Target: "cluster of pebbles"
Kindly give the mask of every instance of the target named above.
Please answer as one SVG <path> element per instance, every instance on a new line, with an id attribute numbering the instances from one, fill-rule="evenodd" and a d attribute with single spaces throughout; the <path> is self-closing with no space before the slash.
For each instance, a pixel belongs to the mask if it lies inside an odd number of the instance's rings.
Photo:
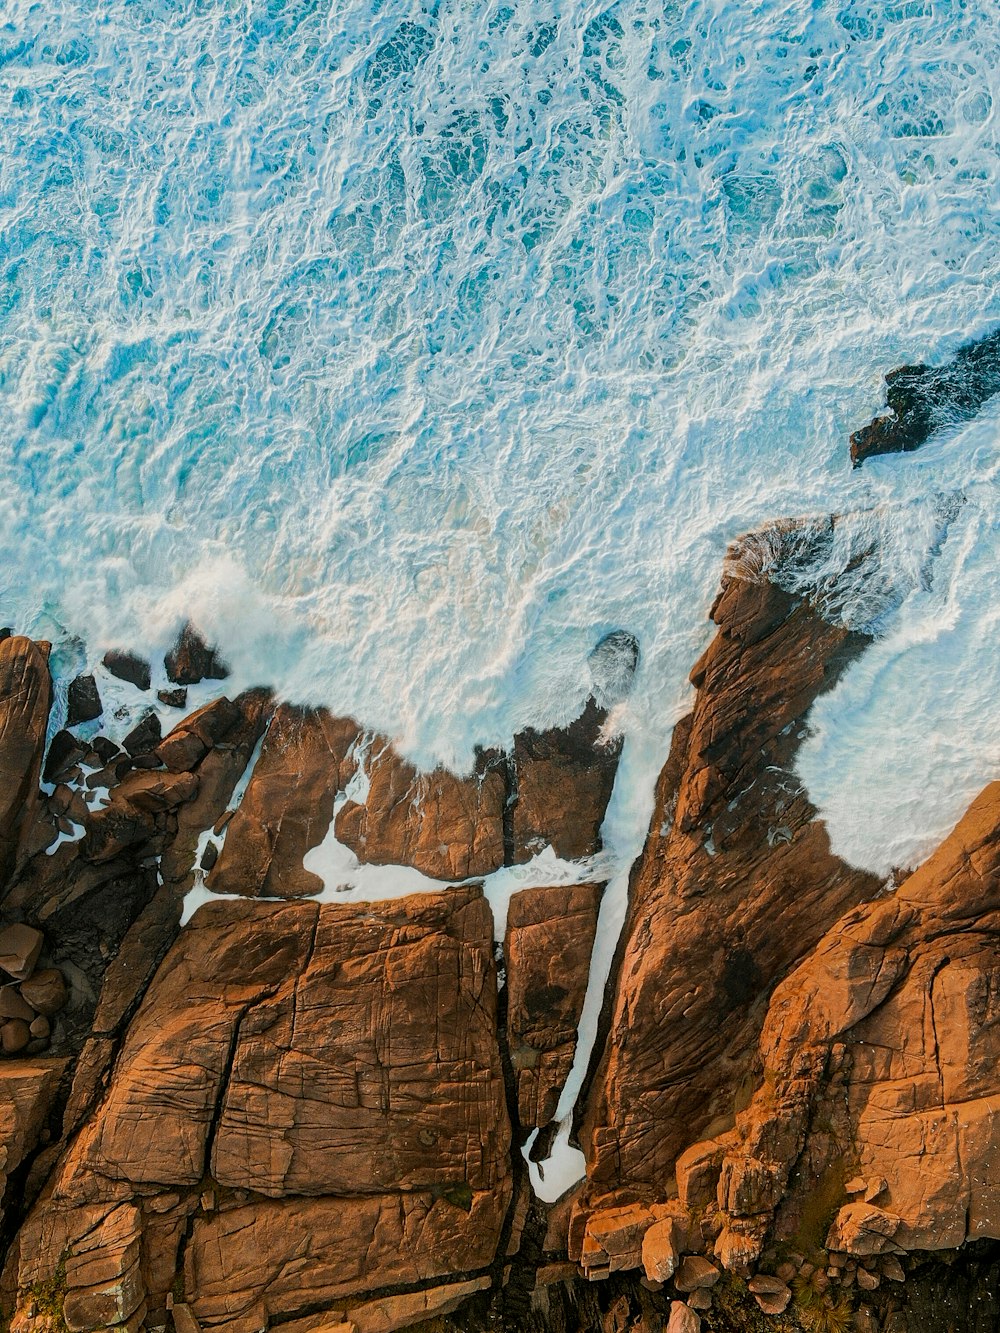
<path id="1" fill-rule="evenodd" d="M 44 938 L 41 932 L 25 924 L 12 924 L 0 930 L 0 975 L 4 978 L 0 987 L 0 1052 L 5 1057 L 38 1053 L 49 1048 L 53 1019 L 68 1001 L 68 991 L 64 977 L 56 967 L 38 967 L 44 945 Z"/>

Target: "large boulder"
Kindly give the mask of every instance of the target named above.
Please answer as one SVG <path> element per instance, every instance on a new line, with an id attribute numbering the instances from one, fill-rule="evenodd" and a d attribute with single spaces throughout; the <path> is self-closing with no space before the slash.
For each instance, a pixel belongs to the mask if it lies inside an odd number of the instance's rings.
<path id="1" fill-rule="evenodd" d="M 173 646 L 166 654 L 164 661 L 168 679 L 175 684 L 185 686 L 196 684 L 206 679 L 221 680 L 229 677 L 229 670 L 217 648 L 210 646 L 194 625 L 189 621 L 183 625 Z"/>
<path id="2" fill-rule="evenodd" d="M 21 835 L 39 805 L 38 791 L 51 698 L 51 685 L 48 666 L 48 645 L 40 646 L 24 636 L 11 636 L 0 641 L 0 887 L 15 868 Z"/>

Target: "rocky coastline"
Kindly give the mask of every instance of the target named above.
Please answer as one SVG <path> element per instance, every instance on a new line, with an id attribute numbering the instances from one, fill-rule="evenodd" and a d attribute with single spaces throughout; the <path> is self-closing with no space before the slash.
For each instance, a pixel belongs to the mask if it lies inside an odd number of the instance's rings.
<path id="1" fill-rule="evenodd" d="M 0 1079 L 3 1083 L 0 1312 L 10 1332 L 392 1333 L 399 1328 L 582 1333 L 839 1333 L 984 1333 L 1000 1320 L 999 1072 L 1000 784 L 991 783 L 925 864 L 889 884 L 838 859 L 794 768 L 812 705 L 869 645 L 826 613 L 818 591 L 788 591 L 781 565 L 825 537 L 826 521 L 781 524 L 733 544 L 711 614 L 716 634 L 691 674 L 694 699 L 665 760 L 571 1133 L 586 1159 L 586 1176 L 551 1204 L 533 1193 L 525 1153 L 544 1170 L 576 1048 L 606 885 L 595 877 L 519 889 L 496 922 L 482 880 L 549 847 L 564 861 L 584 863 L 597 852 L 621 750 L 608 716 L 635 671 L 641 646 L 620 630 L 594 649 L 594 693 L 571 725 L 517 736 L 508 751 L 481 751 L 473 774 L 421 773 L 360 722 L 276 701 L 265 688 L 227 697 L 224 656 L 187 624 L 165 662 L 169 684 L 151 706 L 151 665 L 122 647 L 55 698 L 47 645 L 8 631 L 0 643 Z M 362 863 L 421 872 L 425 890 L 343 902 L 305 862 L 330 835 Z M 119 745 L 102 733 L 102 681 L 112 678 L 133 692 L 136 719 Z M 187 714 L 187 689 L 218 681 L 216 696 Z"/>

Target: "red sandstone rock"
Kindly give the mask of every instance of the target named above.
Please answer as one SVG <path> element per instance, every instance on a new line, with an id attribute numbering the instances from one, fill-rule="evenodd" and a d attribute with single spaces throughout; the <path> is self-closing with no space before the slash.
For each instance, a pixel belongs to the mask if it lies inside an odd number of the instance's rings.
<path id="1" fill-rule="evenodd" d="M 208 882 L 213 891 L 251 896 L 295 897 L 313 895 L 323 889 L 321 878 L 303 868 L 305 854 L 324 840 L 332 819 L 335 796 L 345 787 L 354 769 L 348 758 L 360 732 L 352 720 L 335 718 L 324 710 L 303 709 L 281 704 L 275 711 L 243 800 L 227 826 L 225 843 Z"/>
<path id="2" fill-rule="evenodd" d="M 507 1032 L 510 1057 L 516 1075 L 519 1118 L 523 1127 L 542 1127 L 552 1119 L 575 1053 L 577 1032 L 589 978 L 591 952 L 596 930 L 603 884 L 583 884 L 520 891 L 510 899 L 504 948 L 508 995 Z"/>

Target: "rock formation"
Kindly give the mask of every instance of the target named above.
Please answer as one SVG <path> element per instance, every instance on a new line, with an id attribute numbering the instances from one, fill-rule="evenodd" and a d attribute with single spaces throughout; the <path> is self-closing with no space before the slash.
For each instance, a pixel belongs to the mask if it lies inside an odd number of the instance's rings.
<path id="1" fill-rule="evenodd" d="M 936 429 L 971 419 L 986 401 L 1000 392 L 1000 329 L 983 338 L 960 348 L 951 362 L 942 367 L 932 367 L 922 364 L 900 367 L 885 375 L 887 390 L 887 411 L 850 436 L 851 463 L 857 468 L 870 456 L 916 450 Z"/>

